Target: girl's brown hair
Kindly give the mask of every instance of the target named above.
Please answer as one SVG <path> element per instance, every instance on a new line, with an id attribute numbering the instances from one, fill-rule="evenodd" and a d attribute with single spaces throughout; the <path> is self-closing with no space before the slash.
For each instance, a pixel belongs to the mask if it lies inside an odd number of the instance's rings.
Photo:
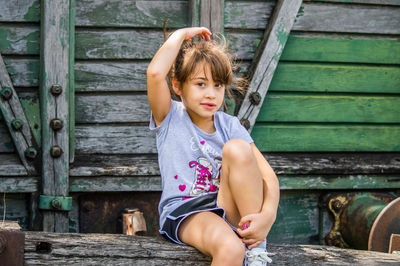
<path id="1" fill-rule="evenodd" d="M 242 78 L 237 78 L 234 73 L 238 68 L 229 52 L 228 52 L 226 40 L 223 35 L 218 35 L 216 38 L 214 34 L 214 40 L 210 41 L 206 41 L 200 40 L 201 41 L 184 42 L 182 45 L 175 61 L 171 68 L 168 78 L 170 79 L 175 79 L 181 83 L 186 82 L 196 70 L 198 65 L 203 63 L 205 68 L 209 65 L 213 81 L 226 85 L 226 92 L 229 98 L 232 98 L 232 94 L 231 87 L 233 87 L 242 94 L 247 83 L 246 80 Z"/>

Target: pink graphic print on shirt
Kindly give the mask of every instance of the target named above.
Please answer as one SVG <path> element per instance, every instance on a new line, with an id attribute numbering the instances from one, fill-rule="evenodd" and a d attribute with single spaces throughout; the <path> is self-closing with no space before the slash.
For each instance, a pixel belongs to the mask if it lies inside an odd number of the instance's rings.
<path id="1" fill-rule="evenodd" d="M 214 185 L 212 181 L 212 165 L 208 162 L 209 161 L 205 158 L 200 157 L 197 161 L 192 161 L 188 164 L 190 168 L 195 168 L 195 179 L 191 189 L 190 196 L 197 196 L 206 192 L 210 192 L 217 191 L 218 187 L 218 186 Z"/>

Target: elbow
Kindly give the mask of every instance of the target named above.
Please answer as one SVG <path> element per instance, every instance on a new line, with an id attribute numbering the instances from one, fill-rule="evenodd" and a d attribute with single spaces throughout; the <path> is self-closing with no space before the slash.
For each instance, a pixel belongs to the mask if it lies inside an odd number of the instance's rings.
<path id="1" fill-rule="evenodd" d="M 165 74 L 160 71 L 156 69 L 150 68 L 150 66 L 147 70 L 146 74 L 147 78 L 147 79 L 158 80 L 165 79 Z"/>

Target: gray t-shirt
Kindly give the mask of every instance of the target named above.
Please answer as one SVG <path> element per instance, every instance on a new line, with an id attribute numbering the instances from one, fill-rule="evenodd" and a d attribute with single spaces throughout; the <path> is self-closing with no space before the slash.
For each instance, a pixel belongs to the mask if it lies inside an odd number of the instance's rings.
<path id="1" fill-rule="evenodd" d="M 237 117 L 218 111 L 214 114 L 214 123 L 216 130 L 213 134 L 208 134 L 196 126 L 191 120 L 183 104 L 180 102 L 172 100 L 170 109 L 168 114 L 160 125 L 156 127 L 153 117 L 151 117 L 149 129 L 156 131 L 156 138 L 158 153 L 158 158 L 162 181 L 162 194 L 159 205 L 160 223 L 160 229 L 170 213 L 182 204 L 193 198 L 206 193 L 218 191 L 222 156 L 222 149 L 225 143 L 231 139 L 242 139 L 250 143 L 254 142 L 253 141 L 246 129 L 241 125 Z"/>

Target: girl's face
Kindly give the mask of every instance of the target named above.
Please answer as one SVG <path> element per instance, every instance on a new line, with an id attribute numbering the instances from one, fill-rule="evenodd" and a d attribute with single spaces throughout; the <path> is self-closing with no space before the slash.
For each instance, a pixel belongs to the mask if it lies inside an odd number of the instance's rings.
<path id="1" fill-rule="evenodd" d="M 225 89 L 225 85 L 215 81 L 212 78 L 210 67 L 204 63 L 198 65 L 193 73 L 185 83 L 181 84 L 177 81 L 173 81 L 174 92 L 181 97 L 182 102 L 185 106 L 188 113 L 192 120 L 195 124 L 213 120 L 213 115 L 221 106 L 224 99 Z"/>

